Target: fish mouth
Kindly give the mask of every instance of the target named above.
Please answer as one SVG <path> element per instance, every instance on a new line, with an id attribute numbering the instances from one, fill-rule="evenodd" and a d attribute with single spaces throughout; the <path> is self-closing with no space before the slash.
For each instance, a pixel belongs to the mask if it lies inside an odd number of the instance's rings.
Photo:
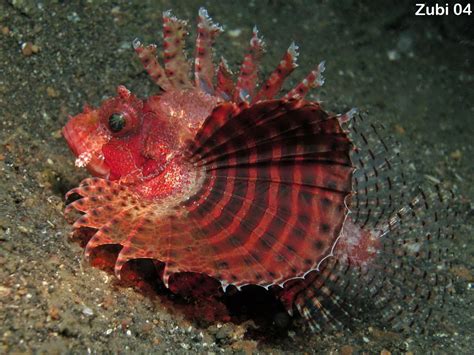
<path id="1" fill-rule="evenodd" d="M 84 167 L 94 176 L 108 179 L 110 173 L 110 169 L 104 160 L 100 150 L 95 150 L 88 146 L 88 140 L 81 136 L 81 135 L 73 126 L 71 120 L 62 128 L 62 134 L 66 141 L 70 149 L 76 157 L 75 164 L 78 167 Z"/>

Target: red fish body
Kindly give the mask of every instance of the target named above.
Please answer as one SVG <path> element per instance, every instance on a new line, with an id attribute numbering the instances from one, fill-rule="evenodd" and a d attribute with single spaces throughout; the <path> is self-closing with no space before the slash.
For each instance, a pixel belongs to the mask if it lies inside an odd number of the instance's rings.
<path id="1" fill-rule="evenodd" d="M 212 23 L 205 10 L 200 9 L 193 82 L 190 77 L 184 50 L 185 23 L 164 12 L 164 68 L 156 58 L 156 46 L 143 46 L 135 40 L 134 47 L 147 72 L 163 91 L 144 100 L 139 99 L 123 86 L 119 86 L 116 97 L 107 100 L 98 108 L 86 108 L 84 112 L 72 117 L 62 131 L 76 158 L 76 166 L 87 168 L 95 178 L 85 180 L 68 194 L 81 196 L 66 207 L 66 212 L 78 211 L 83 214 L 72 224 L 76 233 L 93 230 L 86 244 L 86 257 L 102 245 L 117 245 L 121 248 L 115 263 L 115 272 L 119 276 L 124 264 L 133 259 L 152 259 L 164 264 L 163 282 L 168 287 L 171 276 L 186 273 L 209 276 L 225 291 L 229 284 L 240 288 L 245 285 L 278 286 L 276 293 L 291 314 L 294 307 L 317 329 L 322 323 L 338 324 L 333 314 L 349 315 L 347 305 L 359 285 L 365 282 L 369 294 L 386 293 L 380 272 L 393 272 L 395 267 L 382 257 L 389 252 L 389 245 L 400 252 L 400 269 L 407 265 L 416 268 L 417 255 L 427 239 L 422 236 L 412 239 L 406 226 L 420 224 L 427 218 L 428 196 L 417 197 L 405 207 L 396 204 L 405 189 L 392 170 L 398 158 L 391 155 L 376 129 L 371 127 L 371 136 L 366 137 L 366 127 L 352 110 L 343 116 L 326 113 L 319 103 L 304 100 L 309 90 L 322 85 L 323 62 L 294 88 L 280 98 L 276 98 L 285 79 L 296 67 L 297 47 L 292 44 L 268 79 L 258 86 L 258 62 L 263 52 L 263 43 L 255 31 L 235 84 L 232 75 L 224 60 L 215 70 L 212 60 L 212 43 L 222 28 Z M 374 270 L 378 276 L 369 281 Z"/>

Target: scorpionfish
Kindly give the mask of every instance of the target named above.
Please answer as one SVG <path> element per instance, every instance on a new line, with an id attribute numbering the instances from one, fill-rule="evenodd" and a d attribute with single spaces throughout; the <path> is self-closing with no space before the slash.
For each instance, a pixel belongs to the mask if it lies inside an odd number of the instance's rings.
<path id="1" fill-rule="evenodd" d="M 149 75 L 159 88 L 158 93 L 145 99 L 138 98 L 124 86 L 118 87 L 116 96 L 106 100 L 97 108 L 85 107 L 84 111 L 70 118 L 62 132 L 76 158 L 76 166 L 85 168 L 93 175 L 67 194 L 69 201 L 65 213 L 73 224 L 73 236 L 85 236 L 85 256 L 89 258 L 102 246 L 113 245 L 120 247 L 114 263 L 115 274 L 120 277 L 123 266 L 131 260 L 149 259 L 161 265 L 161 280 L 171 290 L 204 288 L 206 292 L 225 293 L 229 285 L 238 290 L 247 285 L 257 285 L 270 290 L 292 316 L 296 310 L 315 332 L 327 325 L 338 327 L 369 317 L 376 323 L 398 329 L 414 328 L 431 317 L 449 296 L 450 284 L 447 256 L 453 233 L 447 220 L 452 212 L 445 202 L 450 196 L 438 188 L 432 193 L 412 188 L 395 144 L 383 136 L 381 124 L 368 122 L 366 117 L 353 109 L 344 114 L 334 114 L 324 110 L 320 102 L 305 99 L 309 91 L 323 85 L 323 61 L 290 91 L 280 95 L 285 79 L 297 66 L 298 48 L 293 42 L 265 81 L 259 81 L 258 66 L 264 51 L 264 43 L 256 28 L 236 79 L 223 58 L 216 67 L 213 62 L 213 43 L 222 28 L 213 22 L 202 7 L 198 15 L 193 77 L 184 47 L 187 23 L 176 18 L 168 11 L 163 14 L 163 65 L 157 60 L 157 47 L 134 41 L 132 46 Z"/>

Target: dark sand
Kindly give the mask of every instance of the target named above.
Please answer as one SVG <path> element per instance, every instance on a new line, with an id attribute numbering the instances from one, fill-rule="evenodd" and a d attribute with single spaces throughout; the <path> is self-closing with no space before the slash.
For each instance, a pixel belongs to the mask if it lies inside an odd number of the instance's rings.
<path id="1" fill-rule="evenodd" d="M 83 263 L 80 248 L 66 239 L 71 227 L 63 220 L 64 193 L 87 175 L 73 166 L 73 158 L 59 132 L 70 114 L 77 114 L 85 103 L 97 106 L 103 98 L 114 95 L 117 84 L 125 84 L 139 96 L 146 97 L 155 89 L 135 57 L 130 43 L 137 36 L 145 43 L 158 42 L 162 11 L 170 9 L 181 18 L 190 19 L 192 31 L 199 6 L 205 6 L 214 20 L 226 26 L 226 31 L 219 39 L 216 48 L 235 69 L 248 43 L 253 25 L 257 24 L 269 47 L 263 66 L 268 73 L 293 39 L 300 45 L 300 69 L 295 77 L 300 78 L 322 59 L 327 60 L 326 83 L 319 95 L 329 110 L 341 112 L 354 106 L 369 110 L 372 118 L 383 121 L 402 144 L 403 151 L 421 177 L 442 179 L 455 188 L 459 200 L 474 198 L 473 134 L 474 128 L 473 16 L 415 17 L 412 1 L 231 1 L 136 1 L 134 6 L 121 1 L 82 1 L 82 5 L 71 5 L 66 1 L 43 1 L 41 6 L 26 0 L 2 0 L 0 7 L 0 352 L 93 353 L 116 352 L 203 352 L 218 353 L 223 351 L 300 352 L 362 352 L 379 353 L 384 349 L 394 353 L 471 353 L 474 331 L 473 308 L 473 270 L 472 211 L 456 242 L 456 301 L 443 310 L 448 319 L 444 328 L 430 335 L 398 334 L 363 326 L 352 332 L 310 335 L 295 327 L 264 337 L 243 336 L 251 325 L 220 324 L 202 325 L 188 320 L 177 310 L 159 300 L 152 300 L 129 288 L 118 287 L 113 277 Z"/>

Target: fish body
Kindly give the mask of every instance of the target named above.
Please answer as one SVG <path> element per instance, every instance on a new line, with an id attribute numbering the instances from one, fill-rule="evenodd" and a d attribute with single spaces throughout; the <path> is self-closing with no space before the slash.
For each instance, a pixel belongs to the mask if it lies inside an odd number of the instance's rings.
<path id="1" fill-rule="evenodd" d="M 326 324 L 338 326 L 354 312 L 351 301 L 366 292 L 369 299 L 378 296 L 389 320 L 398 310 L 398 303 L 386 301 L 390 293 L 384 275 L 392 275 L 392 281 L 399 278 L 395 270 L 410 267 L 429 278 L 420 249 L 430 249 L 430 227 L 426 226 L 432 207 L 441 203 L 422 193 L 406 202 L 407 187 L 403 175 L 396 175 L 393 168 L 400 160 L 390 150 L 374 125 L 365 124 L 355 110 L 339 115 L 326 112 L 319 103 L 305 100 L 307 93 L 323 84 L 324 61 L 288 92 L 277 98 L 286 77 L 296 68 L 297 46 L 292 43 L 267 81 L 259 82 L 258 65 L 265 46 L 255 29 L 236 81 L 224 60 L 215 69 L 212 58 L 212 44 L 222 28 L 214 23 L 203 8 L 199 12 L 193 80 L 184 49 L 185 23 L 167 12 L 163 13 L 164 67 L 156 59 L 156 45 L 144 46 L 138 41 L 134 41 L 134 49 L 152 79 L 162 90 L 157 94 L 141 100 L 123 86 L 118 87 L 116 96 L 105 101 L 97 108 L 86 107 L 83 112 L 71 118 L 62 132 L 76 158 L 76 166 L 86 168 L 94 177 L 85 180 L 66 196 L 77 198 L 66 207 L 66 216 L 79 211 L 80 218 L 70 218 L 76 235 L 83 235 L 86 229 L 85 254 L 88 258 L 102 245 L 117 245 L 121 248 L 113 267 L 119 277 L 126 262 L 136 259 L 150 259 L 162 264 L 162 282 L 173 290 L 184 289 L 205 277 L 208 282 L 199 282 L 204 290 L 222 294 L 230 284 L 239 289 L 250 284 L 272 289 L 290 313 L 296 308 L 315 330 Z M 427 230 L 420 235 L 411 236 L 416 224 Z M 406 294 L 398 290 L 391 291 L 400 302 Z"/>

